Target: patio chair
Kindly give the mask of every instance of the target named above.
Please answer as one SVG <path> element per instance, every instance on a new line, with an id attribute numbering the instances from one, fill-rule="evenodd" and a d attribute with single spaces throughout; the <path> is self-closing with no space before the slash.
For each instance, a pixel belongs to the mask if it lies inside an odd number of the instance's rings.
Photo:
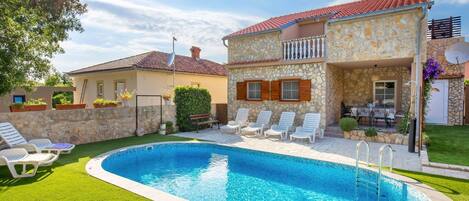
<path id="1" fill-rule="evenodd" d="M 290 141 L 293 141 L 293 139 L 309 139 L 310 143 L 314 143 L 315 142 L 316 134 L 322 130 L 319 128 L 320 124 L 320 114 L 318 113 L 307 113 L 305 116 L 302 127 L 297 127 L 295 132 L 291 135 L 290 136 Z"/>
<path id="2" fill-rule="evenodd" d="M 282 112 L 278 125 L 274 124 L 275 125 L 272 125 L 270 129 L 264 132 L 265 137 L 270 136 L 280 136 L 281 139 L 284 139 L 284 135 L 286 137 L 288 137 L 288 133 L 290 130 L 293 124 L 294 120 L 296 114 L 293 112 Z"/>
<path id="3" fill-rule="evenodd" d="M 21 148 L 15 148 L 11 149 L 0 150 L 0 166 L 7 166 L 13 178 L 18 178 L 33 177 L 36 173 L 39 166 L 48 166 L 58 159 L 58 155 L 50 153 L 41 153 L 29 154 L 25 149 Z M 22 167 L 21 173 L 19 173 L 14 166 L 21 165 Z M 28 171 L 27 168 L 28 164 L 34 168 Z"/>
<path id="4" fill-rule="evenodd" d="M 227 125 L 221 127 L 221 132 L 226 133 L 240 133 L 241 129 L 242 128 L 247 126 L 248 122 L 249 113 L 249 109 L 243 108 L 239 108 L 234 121 L 229 121 Z"/>
<path id="5" fill-rule="evenodd" d="M 270 122 L 272 111 L 261 111 L 259 114 L 255 123 L 251 123 L 246 127 L 241 130 L 242 135 L 243 134 L 248 133 L 254 133 L 257 135 L 263 135 L 264 130 L 266 129 Z"/>
<path id="6" fill-rule="evenodd" d="M 26 140 L 11 123 L 5 122 L 7 123 L 0 123 L 0 138 L 11 148 L 24 148 L 29 152 L 36 153 L 49 152 L 47 153 L 68 154 L 73 150 L 75 146 L 74 144 L 64 143 L 53 143 L 48 139 L 33 139 L 27 142 Z"/>

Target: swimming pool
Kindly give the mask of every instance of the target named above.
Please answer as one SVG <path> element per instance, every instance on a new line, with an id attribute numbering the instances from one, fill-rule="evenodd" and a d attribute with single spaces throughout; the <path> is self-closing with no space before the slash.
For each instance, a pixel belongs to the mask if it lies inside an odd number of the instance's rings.
<path id="1" fill-rule="evenodd" d="M 177 196 L 189 200 L 257 200 L 326 200 L 335 201 L 356 200 L 373 201 L 378 200 L 376 187 L 377 173 L 366 169 L 360 169 L 360 178 L 358 186 L 355 174 L 355 167 L 327 162 L 238 148 L 206 143 L 166 143 L 130 148 L 116 152 L 106 157 L 101 164 L 104 170 L 142 184 Z M 380 200 L 419 201 L 425 201 L 429 200 L 425 195 L 404 183 L 384 176 L 381 182 Z"/>

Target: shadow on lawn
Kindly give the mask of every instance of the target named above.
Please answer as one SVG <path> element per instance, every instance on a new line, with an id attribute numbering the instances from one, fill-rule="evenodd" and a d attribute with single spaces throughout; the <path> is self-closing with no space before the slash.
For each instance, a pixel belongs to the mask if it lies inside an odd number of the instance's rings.
<path id="1" fill-rule="evenodd" d="M 459 186 L 454 184 L 456 183 L 460 183 L 463 185 L 468 185 L 469 188 L 469 180 L 462 179 L 442 176 L 424 173 L 410 172 L 411 171 L 401 170 L 399 169 L 397 173 L 411 178 L 417 181 L 418 182 L 414 182 L 415 184 L 419 183 L 423 183 L 432 187 L 433 188 L 428 188 L 426 189 L 432 190 L 436 190 L 440 192 L 445 194 L 458 195 L 464 194 L 464 192 L 460 192 L 460 190 L 454 188 Z M 437 180 L 445 180 L 444 182 Z M 423 177 L 424 178 L 419 178 L 419 177 Z M 468 188 L 466 187 L 461 187 L 464 188 Z"/>
<path id="2" fill-rule="evenodd" d="M 35 177 L 14 179 L 11 175 L 7 167 L 5 166 L 0 167 L 0 192 L 6 191 L 8 187 L 15 186 L 26 185 L 43 180 L 52 175 L 55 169 L 63 166 L 81 163 L 76 171 L 81 171 L 86 174 L 84 167 L 88 161 L 88 160 L 101 154 L 112 150 L 128 146 L 151 143 L 170 141 L 187 141 L 193 139 L 173 136 L 164 136 L 153 134 L 149 134 L 141 137 L 130 137 L 93 143 L 78 145 L 76 147 L 71 154 L 67 154 L 61 155 L 57 161 L 51 166 L 39 167 Z"/>

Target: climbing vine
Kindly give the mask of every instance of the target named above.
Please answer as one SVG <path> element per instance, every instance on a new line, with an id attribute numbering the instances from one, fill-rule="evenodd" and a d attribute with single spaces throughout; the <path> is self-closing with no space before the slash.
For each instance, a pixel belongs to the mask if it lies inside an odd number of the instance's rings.
<path id="1" fill-rule="evenodd" d="M 423 100 L 424 115 L 424 117 L 427 111 L 428 102 L 430 101 L 432 89 L 432 84 L 434 80 L 440 78 L 438 77 L 446 71 L 441 67 L 441 66 L 438 61 L 433 58 L 429 58 L 425 64 L 425 66 L 423 72 L 424 85 L 423 86 L 423 94 L 424 102 Z"/>

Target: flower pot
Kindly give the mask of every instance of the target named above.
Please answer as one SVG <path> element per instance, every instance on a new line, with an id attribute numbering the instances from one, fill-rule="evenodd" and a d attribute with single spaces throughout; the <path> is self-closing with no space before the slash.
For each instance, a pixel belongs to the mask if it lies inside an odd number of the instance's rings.
<path id="1" fill-rule="evenodd" d="M 47 105 L 24 105 L 24 110 L 27 111 L 43 111 L 47 109 Z"/>
<path id="2" fill-rule="evenodd" d="M 69 110 L 80 109 L 84 109 L 86 106 L 86 104 L 57 104 L 56 106 L 56 110 Z"/>
<path id="3" fill-rule="evenodd" d="M 160 135 L 166 135 L 166 124 L 161 124 L 159 132 Z"/>
<path id="4" fill-rule="evenodd" d="M 24 112 L 27 111 L 23 108 L 25 107 L 18 107 L 10 106 L 10 112 Z"/>
<path id="5" fill-rule="evenodd" d="M 94 108 L 114 108 L 118 106 L 117 104 L 103 104 L 105 105 L 101 104 L 93 104 Z"/>

